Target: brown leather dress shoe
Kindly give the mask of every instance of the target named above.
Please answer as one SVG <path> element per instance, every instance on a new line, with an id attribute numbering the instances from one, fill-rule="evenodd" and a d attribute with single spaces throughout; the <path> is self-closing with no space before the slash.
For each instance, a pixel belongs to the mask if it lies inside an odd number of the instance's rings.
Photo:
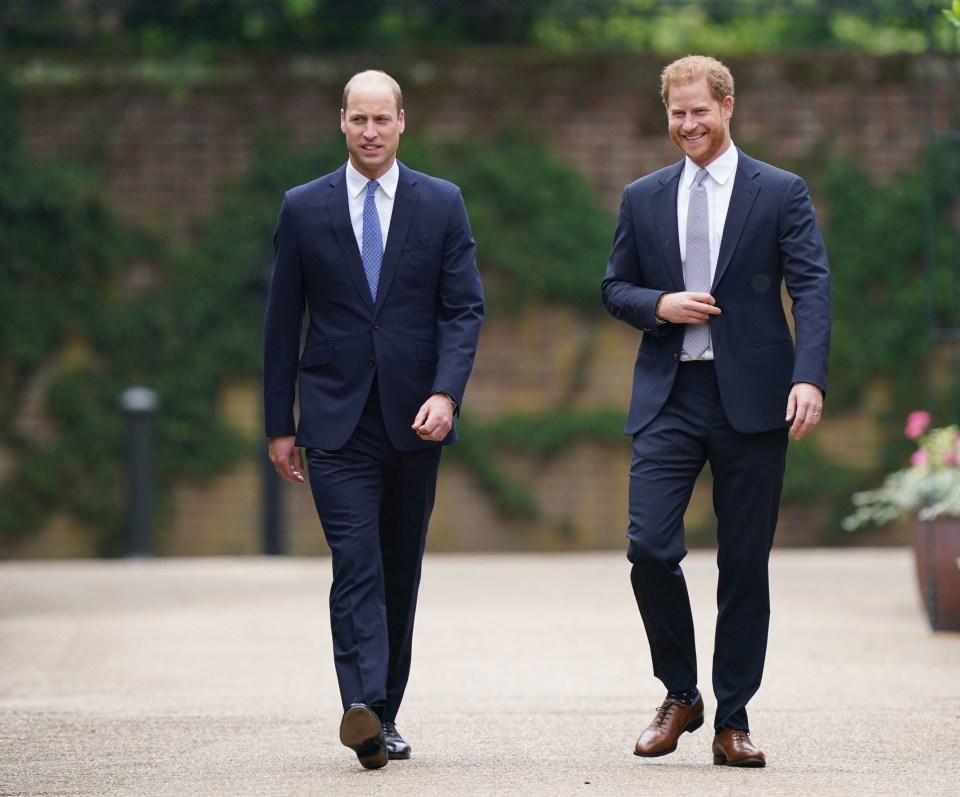
<path id="1" fill-rule="evenodd" d="M 383 767 L 388 763 L 388 752 L 384 738 L 380 719 L 370 707 L 362 704 L 353 704 L 345 712 L 342 719 L 339 732 L 341 743 L 355 752 L 361 765 L 367 769 L 375 769 Z"/>
<path id="2" fill-rule="evenodd" d="M 722 765 L 744 767 L 764 767 L 766 763 L 765 755 L 750 740 L 748 731 L 725 728 L 722 728 L 715 736 L 712 747 L 714 765 Z"/>
<path id="3" fill-rule="evenodd" d="M 704 721 L 704 707 L 702 696 L 698 696 L 696 701 L 691 705 L 669 698 L 657 709 L 657 714 L 654 720 L 641 734 L 635 746 L 635 755 L 643 757 L 653 757 L 665 755 L 675 751 L 680 735 L 685 732 L 692 732 L 702 726 Z"/>

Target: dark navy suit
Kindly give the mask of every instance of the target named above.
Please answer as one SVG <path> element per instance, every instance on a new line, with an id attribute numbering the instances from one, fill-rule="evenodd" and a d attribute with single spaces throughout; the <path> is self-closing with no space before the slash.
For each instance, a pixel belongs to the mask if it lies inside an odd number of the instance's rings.
<path id="1" fill-rule="evenodd" d="M 693 624 L 681 563 L 685 553 L 683 517 L 697 477 L 707 461 L 711 466 L 718 537 L 718 610 L 712 684 L 718 705 L 715 725 L 748 730 L 746 705 L 759 686 L 764 663 L 769 617 L 768 559 L 777 520 L 788 438 L 785 417 L 791 385 L 803 381 L 826 389 L 830 325 L 830 282 L 828 261 L 805 182 L 797 176 L 750 158 L 740 151 L 711 292 L 721 313 L 709 318 L 714 362 L 680 363 L 684 324 L 657 323 L 654 310 L 661 293 L 685 291 L 678 234 L 677 197 L 684 161 L 644 177 L 626 187 L 602 291 L 603 303 L 611 314 L 643 332 L 635 364 L 632 395 L 625 432 L 633 437 L 628 535 L 631 578 L 650 646 L 655 674 L 672 691 L 683 691 L 698 683 Z M 780 291 L 784 284 L 791 300 L 795 341 L 788 323 Z"/>
<path id="2" fill-rule="evenodd" d="M 336 669 L 344 708 L 356 703 L 384 705 L 383 720 L 394 721 L 407 682 L 416 599 L 428 522 L 433 506 L 441 446 L 457 440 L 453 429 L 442 443 L 422 440 L 411 427 L 422 404 L 435 392 L 444 392 L 460 405 L 473 363 L 483 314 L 483 295 L 475 258 L 475 245 L 459 189 L 451 183 L 400 166 L 397 190 L 384 253 L 376 302 L 372 299 L 350 217 L 344 168 L 286 192 L 274 236 L 275 258 L 266 310 L 264 340 L 264 394 L 267 437 L 296 434 L 296 445 L 306 448 L 311 488 L 332 557 L 334 575 L 330 603 Z M 310 317 L 302 352 L 301 339 L 304 311 Z M 294 404 L 299 384 L 299 423 L 295 421 Z"/>

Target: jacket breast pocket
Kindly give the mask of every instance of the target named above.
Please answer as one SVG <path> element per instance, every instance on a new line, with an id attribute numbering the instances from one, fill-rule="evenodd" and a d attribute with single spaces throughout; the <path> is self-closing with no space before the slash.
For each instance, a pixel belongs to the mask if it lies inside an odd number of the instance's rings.
<path id="1" fill-rule="evenodd" d="M 403 250 L 405 252 L 414 251 L 439 246 L 442 241 L 442 236 L 436 235 L 406 241 Z"/>
<path id="2" fill-rule="evenodd" d="M 773 347 L 786 346 L 793 347 L 793 341 L 792 337 L 788 336 L 771 340 L 753 343 L 749 346 L 753 350 L 767 349 Z"/>

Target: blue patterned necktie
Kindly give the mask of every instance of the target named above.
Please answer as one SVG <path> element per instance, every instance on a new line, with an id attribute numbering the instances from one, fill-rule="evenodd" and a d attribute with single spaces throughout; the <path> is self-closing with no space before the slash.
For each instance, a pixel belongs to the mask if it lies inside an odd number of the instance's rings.
<path id="1" fill-rule="evenodd" d="M 362 229 L 362 249 L 361 253 L 363 265 L 372 296 L 375 302 L 383 255 L 383 242 L 381 224 L 375 201 L 375 195 L 378 183 L 375 179 L 367 183 L 367 191 L 364 203 Z"/>
<path id="2" fill-rule="evenodd" d="M 711 288 L 710 260 L 709 221 L 707 197 L 704 181 L 708 174 L 705 169 L 699 169 L 691 186 L 687 219 L 685 260 L 683 268 L 685 287 L 687 291 L 709 293 Z M 692 359 L 700 357 L 709 346 L 710 342 L 709 328 L 708 324 L 688 324 L 685 330 L 682 350 Z"/>

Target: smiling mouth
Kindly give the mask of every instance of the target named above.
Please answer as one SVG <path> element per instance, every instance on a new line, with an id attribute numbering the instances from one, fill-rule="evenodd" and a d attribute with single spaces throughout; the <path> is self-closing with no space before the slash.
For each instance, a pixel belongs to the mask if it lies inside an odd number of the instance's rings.
<path id="1" fill-rule="evenodd" d="M 690 143 L 698 141 L 705 137 L 707 134 L 705 132 L 692 136 L 685 136 L 683 137 L 686 142 Z"/>

